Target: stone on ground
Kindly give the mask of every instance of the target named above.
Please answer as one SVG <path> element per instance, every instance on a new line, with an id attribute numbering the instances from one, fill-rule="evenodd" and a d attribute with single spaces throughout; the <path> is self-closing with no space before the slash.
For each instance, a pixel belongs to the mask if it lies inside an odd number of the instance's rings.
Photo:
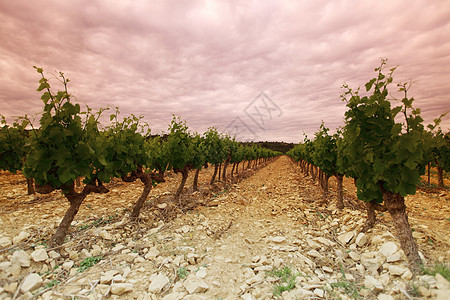
<path id="1" fill-rule="evenodd" d="M 43 282 L 42 278 L 37 274 L 35 273 L 31 273 L 25 277 L 21 285 L 20 290 L 22 293 L 26 293 L 40 287 Z"/>

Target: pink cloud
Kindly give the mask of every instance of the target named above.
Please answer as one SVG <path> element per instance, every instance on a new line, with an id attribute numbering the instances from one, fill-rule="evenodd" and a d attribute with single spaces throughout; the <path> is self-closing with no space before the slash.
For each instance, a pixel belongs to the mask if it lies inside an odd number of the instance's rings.
<path id="1" fill-rule="evenodd" d="M 340 99 L 342 83 L 347 82 L 353 87 L 361 86 L 374 75 L 373 70 L 379 63 L 380 57 L 387 57 L 392 65 L 400 65 L 394 78 L 396 82 L 415 80 L 411 92 L 427 123 L 450 108 L 449 94 L 450 46 L 450 7 L 446 2 L 408 1 L 384 2 L 360 1 L 356 3 L 348 1 L 170 1 L 42 1 L 38 4 L 21 0 L 0 3 L 0 65 L 3 71 L 0 75 L 0 112 L 10 118 L 16 115 L 39 112 L 42 104 L 36 91 L 38 76 L 31 67 L 37 65 L 50 72 L 63 71 L 72 81 L 70 88 L 78 101 L 94 107 L 119 106 L 123 114 L 143 114 L 155 132 L 165 130 L 172 114 L 181 115 L 194 131 L 201 131 L 212 125 L 224 128 L 237 116 L 246 122 L 244 108 L 263 90 L 283 109 L 283 115 L 258 134 L 264 140 L 298 141 L 303 131 L 313 135 L 323 119 L 329 127 L 341 126 L 345 105 Z M 446 118 L 442 127 L 450 128 L 450 118 Z"/>

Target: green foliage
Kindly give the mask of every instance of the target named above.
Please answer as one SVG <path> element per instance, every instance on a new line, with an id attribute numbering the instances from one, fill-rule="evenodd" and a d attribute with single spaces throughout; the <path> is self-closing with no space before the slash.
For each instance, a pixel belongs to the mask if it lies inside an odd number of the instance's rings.
<path id="1" fill-rule="evenodd" d="M 270 276 L 274 277 L 278 279 L 276 284 L 274 286 L 274 296 L 281 296 L 281 295 L 284 291 L 288 291 L 294 289 L 295 287 L 295 278 L 299 275 L 295 273 L 294 273 L 290 267 L 284 266 L 286 267 L 280 268 L 275 268 L 271 271 L 267 273 Z"/>
<path id="2" fill-rule="evenodd" d="M 423 130 L 422 119 L 419 114 L 420 110 L 412 108 L 413 98 L 408 98 L 406 85 L 400 85 L 400 91 L 405 93 L 400 106 L 391 107 L 391 102 L 387 99 L 388 93 L 388 86 L 393 80 L 392 74 L 396 68 L 391 69 L 387 77 L 383 73 L 386 63 L 383 59 L 379 68 L 375 69 L 378 73 L 377 77 L 369 81 L 365 86 L 367 91 L 372 93 L 366 96 L 360 96 L 359 91 L 354 91 L 344 84 L 345 93 L 341 96 L 347 103 L 348 110 L 345 114 L 345 126 L 343 132 L 344 139 L 340 153 L 343 157 L 341 161 L 347 167 L 346 174 L 357 178 L 358 198 L 367 201 L 375 200 L 379 202 L 383 201 L 380 189 L 380 185 L 388 191 L 404 196 L 415 193 L 416 187 L 420 180 L 420 176 L 424 171 L 424 154 L 427 147 L 423 141 L 422 134 Z M 396 117 L 399 112 L 403 112 L 404 118 L 403 123 L 396 123 Z"/>
<path id="3" fill-rule="evenodd" d="M 169 133 L 166 144 L 167 154 L 169 158 L 169 168 L 178 169 L 182 169 L 190 163 L 194 155 L 193 150 L 193 146 L 186 122 L 174 116 L 171 122 L 169 129 Z"/>
<path id="4" fill-rule="evenodd" d="M 447 114 L 446 113 L 434 120 L 434 125 L 428 125 L 428 130 L 424 132 L 424 136 L 425 142 L 430 147 L 426 153 L 426 162 L 431 162 L 437 166 L 441 167 L 446 172 L 450 171 L 450 131 L 444 132 L 439 126 L 443 117 Z"/>
<path id="5" fill-rule="evenodd" d="M 334 283 L 331 283 L 330 286 L 334 289 L 338 289 L 342 292 L 346 294 L 354 299 L 362 299 L 362 298 L 359 294 L 359 287 L 353 282 L 351 282 L 347 280 L 342 280 L 342 279 Z"/>
<path id="6" fill-rule="evenodd" d="M 35 178 L 36 184 L 42 186 L 48 184 L 57 189 L 67 186 L 73 183 L 77 177 L 91 175 L 94 170 L 92 163 L 96 157 L 95 147 L 92 143 L 96 141 L 98 122 L 89 112 L 81 112 L 80 106 L 71 102 L 71 96 L 66 89 L 69 80 L 65 78 L 63 73 L 59 72 L 59 78 L 65 89 L 55 93 L 50 89 L 50 85 L 44 75 L 42 69 L 36 68 L 41 77 L 38 91 L 45 91 L 41 98 L 44 103 L 44 110 L 40 119 L 40 128 L 38 132 L 31 135 L 30 148 L 23 170 L 24 175 L 28 178 Z M 87 123 L 82 123 L 82 114 L 86 115 Z"/>
<path id="7" fill-rule="evenodd" d="M 204 139 L 205 151 L 207 162 L 213 164 L 218 164 L 222 163 L 225 159 L 225 154 L 222 140 L 220 135 L 215 127 L 211 127 L 203 135 Z"/>
<path id="8" fill-rule="evenodd" d="M 78 272 L 83 272 L 87 270 L 99 262 L 103 259 L 103 257 L 95 256 L 91 257 L 88 257 L 83 260 L 80 264 L 78 270 Z"/>
<path id="9" fill-rule="evenodd" d="M 328 134 L 329 129 L 325 127 L 323 122 L 320 127 L 320 131 L 316 133 L 314 142 L 314 151 L 312 154 L 312 159 L 315 165 L 321 169 L 327 175 L 331 176 L 338 172 L 337 159 L 337 147 L 336 143 L 337 135 L 332 136 Z"/>
<path id="10" fill-rule="evenodd" d="M 204 165 L 206 162 L 205 143 L 203 137 L 198 134 L 196 134 L 191 138 L 192 154 L 189 164 L 192 166 L 193 169 L 201 169 Z"/>
<path id="11" fill-rule="evenodd" d="M 5 116 L 1 115 L 0 142 L 0 170 L 7 170 L 13 173 L 22 169 L 23 165 L 28 149 L 28 137 L 29 135 L 26 129 L 30 122 L 26 118 L 19 118 L 13 122 L 12 126 L 7 125 Z"/>
<path id="12" fill-rule="evenodd" d="M 104 258 L 102 257 L 89 257 L 85 259 L 80 263 L 79 269 L 78 267 L 78 272 L 83 272 L 85 271 L 99 262 Z"/>
<path id="13" fill-rule="evenodd" d="M 180 279 L 184 279 L 185 278 L 189 275 L 189 271 L 185 268 L 184 267 L 182 268 L 178 268 L 177 271 L 177 275 Z"/>
<path id="14" fill-rule="evenodd" d="M 45 289 L 50 288 L 54 286 L 56 286 L 61 282 L 57 280 L 53 280 L 49 282 L 44 286 Z"/>
<path id="15" fill-rule="evenodd" d="M 167 144 L 161 137 L 157 136 L 152 138 L 147 138 L 146 147 L 146 151 L 149 155 L 148 159 L 149 159 L 147 167 L 151 169 L 155 169 L 160 171 L 161 173 L 165 172 L 169 164 L 169 156 L 167 153 Z"/>
<path id="16" fill-rule="evenodd" d="M 113 177 L 120 177 L 138 169 L 140 167 L 145 166 L 150 164 L 149 159 L 148 146 L 145 138 L 150 134 L 148 127 L 140 124 L 142 117 L 137 117 L 133 115 L 125 117 L 119 121 L 119 112 L 117 107 L 115 113 L 110 115 L 111 125 L 99 136 L 103 143 L 97 143 L 98 147 L 96 151 L 98 155 L 97 160 L 97 172 L 92 175 L 97 177 L 104 182 L 108 182 Z M 92 180 L 91 176 L 87 176 L 87 181 Z"/>
<path id="17" fill-rule="evenodd" d="M 428 267 L 424 267 L 422 270 L 423 273 L 426 274 L 434 276 L 439 273 L 441 275 L 448 281 L 450 281 L 450 267 L 448 263 L 447 264 L 441 263 L 436 263 L 433 265 Z"/>

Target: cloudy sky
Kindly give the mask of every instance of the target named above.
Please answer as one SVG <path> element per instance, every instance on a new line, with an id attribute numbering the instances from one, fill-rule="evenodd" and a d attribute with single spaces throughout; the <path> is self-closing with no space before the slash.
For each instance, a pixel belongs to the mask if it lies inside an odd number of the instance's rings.
<path id="1" fill-rule="evenodd" d="M 13 0 L 0 2 L 0 112 L 9 119 L 26 113 L 37 115 L 43 107 L 37 90 L 39 76 L 31 66 L 36 65 L 53 74 L 61 70 L 71 81 L 69 89 L 78 102 L 92 107 L 119 106 L 122 115 L 143 115 L 155 134 L 166 130 L 173 114 L 181 116 L 193 131 L 204 132 L 209 126 L 217 126 L 221 130 L 236 134 L 243 139 L 298 142 L 304 132 L 311 135 L 318 129 L 322 119 L 332 129 L 342 125 L 345 103 L 340 100 L 341 86 L 346 83 L 355 88 L 362 86 L 372 77 L 381 57 L 388 58 L 391 66 L 398 66 L 394 76 L 394 82 L 414 81 L 409 93 L 416 99 L 415 106 L 420 107 L 426 124 L 450 109 L 450 2 L 446 0 L 346 1 L 245 0 L 241 1 L 175 0 L 127 0 L 104 1 L 96 0 L 50 1 Z M 394 83 L 391 88 L 392 97 L 400 97 Z M 446 117 L 442 125 L 447 131 L 450 126 L 450 118 Z M 57 80 L 50 81 L 57 88 Z"/>

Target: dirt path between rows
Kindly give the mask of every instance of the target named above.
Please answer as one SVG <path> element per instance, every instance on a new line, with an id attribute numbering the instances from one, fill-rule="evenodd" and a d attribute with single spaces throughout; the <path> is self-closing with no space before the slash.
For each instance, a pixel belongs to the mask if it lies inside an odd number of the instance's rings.
<path id="1" fill-rule="evenodd" d="M 388 215 L 378 215 L 379 223 L 365 235 L 359 235 L 365 219 L 365 212 L 349 207 L 353 200 L 351 183 L 346 183 L 346 209 L 336 210 L 333 195 L 328 206 L 318 206 L 322 194 L 317 185 L 301 174 L 297 166 L 287 156 L 282 156 L 242 181 L 221 191 L 210 192 L 206 184 L 212 170 L 201 171 L 202 192 L 192 195 L 188 187 L 183 201 L 196 201 L 203 204 L 172 220 L 162 221 L 154 217 L 155 212 L 161 214 L 170 208 L 171 192 L 175 191 L 179 179 L 176 175 L 152 191 L 150 202 L 165 208 L 144 210 L 142 223 L 129 223 L 121 219 L 124 207 L 129 207 L 138 196 L 139 184 L 123 186 L 116 182 L 110 194 L 95 196 L 86 202 L 74 226 L 90 225 L 101 216 L 114 216 L 99 226 L 90 226 L 85 230 L 79 229 L 73 236 L 84 241 L 67 245 L 62 251 L 63 257 L 53 261 L 54 272 L 47 272 L 47 283 L 58 279 L 59 285 L 48 289 L 43 296 L 58 299 L 69 297 L 100 299 L 105 295 L 127 299 L 269 299 L 280 296 L 284 299 L 324 298 L 333 299 L 363 298 L 375 299 L 382 294 L 390 295 L 397 299 L 406 299 L 405 293 L 411 289 L 410 275 L 405 257 L 393 235 L 394 231 Z M 446 220 L 436 219 L 438 231 L 433 230 L 433 223 L 423 224 L 421 220 L 420 208 L 414 207 L 410 213 L 420 250 L 428 261 L 449 262 L 448 230 L 444 227 Z M 42 214 L 45 226 L 56 222 L 64 209 L 58 200 L 45 201 L 28 207 L 23 199 L 7 217 L 7 212 L 1 213 L 5 233 L 16 234 L 33 221 L 21 222 L 23 214 L 31 209 Z M 101 261 L 86 271 L 79 272 L 78 266 L 90 256 L 102 257 Z M 448 200 L 441 197 L 430 197 L 441 205 L 441 213 L 448 213 Z M 381 284 L 381 288 L 367 288 L 367 281 L 373 277 Z M 37 263 L 31 267 L 49 270 L 52 261 Z M 391 246 L 391 259 L 380 254 L 385 244 Z M 116 280 L 104 279 L 108 274 L 121 275 Z M 73 266 L 66 268 L 62 264 L 73 261 Z M 125 288 L 117 292 L 118 284 Z"/>

